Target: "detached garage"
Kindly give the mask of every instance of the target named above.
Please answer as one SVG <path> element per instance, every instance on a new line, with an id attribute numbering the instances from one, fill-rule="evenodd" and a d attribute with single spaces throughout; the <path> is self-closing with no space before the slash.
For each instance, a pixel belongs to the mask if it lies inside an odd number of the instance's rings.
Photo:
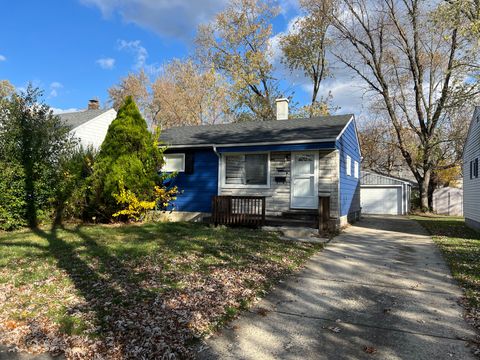
<path id="1" fill-rule="evenodd" d="M 410 211 L 411 185 L 409 182 L 396 178 L 379 174 L 374 172 L 366 171 L 362 171 L 361 182 L 361 210 L 363 214 L 392 215 L 405 215 Z"/>

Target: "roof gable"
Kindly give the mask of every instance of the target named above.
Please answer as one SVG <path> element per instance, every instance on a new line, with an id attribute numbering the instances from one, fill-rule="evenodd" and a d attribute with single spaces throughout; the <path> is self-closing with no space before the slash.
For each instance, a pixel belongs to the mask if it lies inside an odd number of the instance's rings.
<path id="1" fill-rule="evenodd" d="M 99 116 L 111 110 L 112 109 L 96 109 L 92 110 L 87 110 L 67 113 L 57 114 L 64 123 L 73 130 L 74 129 L 87 122 L 94 119 Z"/>
<path id="2" fill-rule="evenodd" d="M 344 115 L 328 116 L 305 119 L 258 121 L 242 122 L 225 124 L 211 125 L 176 127 L 164 130 L 160 136 L 160 140 L 168 146 L 201 146 L 247 144 L 311 142 L 316 141 L 335 141 L 338 136 L 353 117 L 351 114 Z"/>

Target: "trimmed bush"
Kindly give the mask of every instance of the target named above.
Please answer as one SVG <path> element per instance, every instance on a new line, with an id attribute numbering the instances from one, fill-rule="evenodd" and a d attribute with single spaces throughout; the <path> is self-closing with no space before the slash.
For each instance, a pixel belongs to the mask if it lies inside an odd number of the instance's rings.
<path id="1" fill-rule="evenodd" d="M 119 110 L 116 119 L 112 122 L 96 159 L 89 185 L 89 201 L 88 216 L 104 221 L 110 221 L 115 213 L 123 209 L 117 198 L 121 190 L 120 186 L 134 194 L 139 201 L 152 201 L 155 197 L 155 186 L 160 185 L 162 178 L 158 172 L 163 163 L 163 154 L 158 145 L 156 138 L 148 129 L 147 124 L 140 113 L 135 103 L 131 97 L 127 97 L 123 105 Z"/>

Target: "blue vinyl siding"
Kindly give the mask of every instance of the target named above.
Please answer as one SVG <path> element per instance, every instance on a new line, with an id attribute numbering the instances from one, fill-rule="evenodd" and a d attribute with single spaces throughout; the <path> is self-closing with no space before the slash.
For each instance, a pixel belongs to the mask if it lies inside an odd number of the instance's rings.
<path id="1" fill-rule="evenodd" d="M 271 151 L 299 151 L 306 150 L 335 149 L 335 142 L 321 142 L 319 143 L 291 144 L 269 145 L 248 146 L 230 147 L 218 147 L 217 151 L 221 153 L 236 152 L 248 152 Z"/>
<path id="2" fill-rule="evenodd" d="M 352 121 L 338 140 L 336 146 L 339 151 L 340 163 L 340 215 L 345 216 L 349 214 L 360 210 L 360 160 L 361 156 L 359 143 L 356 135 L 355 122 Z M 351 156 L 351 176 L 347 175 L 346 169 L 347 155 Z M 355 179 L 354 167 L 354 163 L 356 160 L 359 164 L 359 177 Z"/>
<path id="3" fill-rule="evenodd" d="M 197 150 L 193 151 L 194 156 L 193 165 L 193 174 L 179 173 L 172 182 L 172 185 L 176 185 L 182 193 L 177 196 L 177 200 L 174 203 L 175 209 L 179 211 L 198 212 L 211 212 L 211 200 L 212 196 L 217 195 L 218 187 L 218 157 L 211 149 L 205 150 Z M 171 153 L 182 153 L 182 150 L 174 151 L 172 149 Z"/>

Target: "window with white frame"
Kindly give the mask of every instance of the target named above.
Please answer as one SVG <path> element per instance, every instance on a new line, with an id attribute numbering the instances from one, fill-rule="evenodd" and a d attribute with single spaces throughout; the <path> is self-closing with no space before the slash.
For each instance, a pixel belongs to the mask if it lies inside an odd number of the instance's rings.
<path id="1" fill-rule="evenodd" d="M 347 176 L 351 176 L 351 157 L 347 155 L 346 158 L 346 172 Z"/>
<path id="2" fill-rule="evenodd" d="M 168 172 L 184 172 L 185 170 L 185 154 L 164 154 L 164 157 L 165 163 L 162 169 L 163 171 Z"/>
<path id="3" fill-rule="evenodd" d="M 269 183 L 268 178 L 269 174 L 268 163 L 269 163 L 268 159 L 269 155 L 265 153 L 257 154 L 246 154 L 224 155 L 224 170 L 223 181 L 226 186 L 268 186 Z"/>
<path id="4" fill-rule="evenodd" d="M 355 178 L 359 178 L 359 163 L 356 161 L 354 161 L 354 176 Z"/>

